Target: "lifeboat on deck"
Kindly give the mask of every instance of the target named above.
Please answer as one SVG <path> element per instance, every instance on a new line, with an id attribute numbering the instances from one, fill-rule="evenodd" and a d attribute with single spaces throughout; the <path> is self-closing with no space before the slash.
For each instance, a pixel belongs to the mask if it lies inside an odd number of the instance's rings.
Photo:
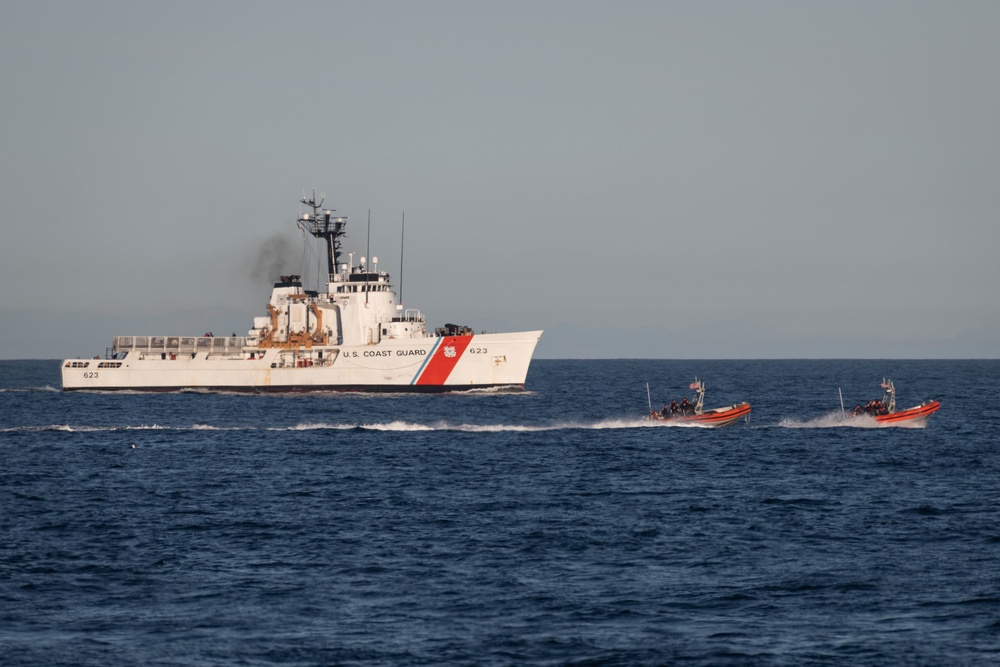
<path id="1" fill-rule="evenodd" d="M 858 404 L 850 413 L 851 417 L 871 416 L 878 424 L 890 425 L 903 424 L 910 426 L 921 426 L 925 424 L 930 415 L 939 410 L 940 402 L 936 400 L 927 401 L 916 406 L 901 410 L 896 410 L 896 400 L 894 384 L 890 379 L 883 379 L 881 386 L 884 391 L 883 398 L 869 401 L 864 405 Z"/>
<path id="2" fill-rule="evenodd" d="M 675 401 L 658 412 L 653 410 L 650 399 L 650 412 L 646 420 L 674 424 L 694 424 L 713 427 L 729 426 L 741 420 L 749 421 L 751 406 L 746 402 L 737 403 L 729 406 L 707 409 L 703 408 L 705 389 L 704 383 L 697 379 L 689 387 L 696 392 L 696 399 L 694 403 L 688 403 L 686 398 L 679 404 Z"/>

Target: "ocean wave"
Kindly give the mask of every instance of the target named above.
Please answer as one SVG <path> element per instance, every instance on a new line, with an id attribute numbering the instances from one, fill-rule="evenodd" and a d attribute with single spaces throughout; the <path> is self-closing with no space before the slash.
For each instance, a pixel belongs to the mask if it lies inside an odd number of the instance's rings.
<path id="1" fill-rule="evenodd" d="M 714 425 L 689 421 L 676 420 L 672 421 L 644 420 L 637 426 L 659 428 L 689 428 L 700 429 L 717 428 Z"/>
<path id="2" fill-rule="evenodd" d="M 9 433 L 23 432 L 27 433 L 36 432 L 56 432 L 79 433 L 157 430 L 167 430 L 171 428 L 155 424 L 147 425 L 105 426 L 76 425 L 64 424 L 51 424 L 49 425 L 34 425 L 10 427 L 0 429 L 0 432 Z"/>
<path id="3" fill-rule="evenodd" d="M 600 430 L 629 429 L 648 426 L 649 422 L 633 419 L 608 419 L 595 422 L 569 421 L 546 424 L 522 424 L 504 423 L 480 424 L 437 422 L 433 424 L 423 424 L 401 421 L 371 424 L 359 424 L 357 428 L 385 431 L 445 431 L 479 433 L 534 432 L 546 432 L 566 430 Z"/>
<path id="4" fill-rule="evenodd" d="M 154 424 L 94 426 L 86 425 L 57 424 L 37 426 L 18 426 L 0 429 L 0 432 L 23 432 L 56 431 L 73 433 L 158 430 L 162 431 L 241 431 L 245 432 L 262 431 L 284 432 L 329 430 L 336 431 L 353 430 L 391 432 L 457 432 L 478 433 L 547 432 L 573 430 L 613 430 L 643 428 L 688 428 L 701 429 L 712 428 L 711 425 L 687 422 L 668 423 L 652 421 L 639 418 L 616 418 L 590 422 L 571 420 L 549 423 L 524 424 L 512 423 L 471 423 L 440 421 L 429 423 L 400 420 L 365 422 L 300 422 L 295 424 L 278 426 L 258 425 L 234 425 L 199 423 L 188 425 L 170 425 Z M 805 428 L 821 426 L 803 422 L 798 424 L 787 420 L 778 426 Z"/>
<path id="5" fill-rule="evenodd" d="M 358 428 L 358 424 L 337 424 L 320 422 L 314 423 L 300 423 L 295 425 L 282 427 L 269 427 L 265 430 L 278 431 L 299 431 L 322 430 L 352 430 Z"/>
<path id="6" fill-rule="evenodd" d="M 864 416 L 856 418 L 851 418 L 841 412 L 836 411 L 811 419 L 805 419 L 785 418 L 778 421 L 776 426 L 784 428 L 824 428 L 847 427 L 876 427 L 875 419 L 869 416 Z"/>
<path id="7" fill-rule="evenodd" d="M 276 431 L 281 432 L 331 430 L 363 430 L 392 432 L 441 431 L 481 433 L 528 432 L 545 432 L 565 430 L 589 430 L 628 429 L 652 425 L 644 420 L 611 419 L 594 422 L 572 421 L 544 424 L 492 423 L 486 424 L 454 423 L 443 421 L 427 424 L 402 420 L 395 420 L 383 422 L 351 422 L 343 423 L 321 422 L 305 422 L 284 426 L 267 426 L 259 425 L 241 426 L 198 423 L 190 425 L 167 426 L 158 424 L 99 426 L 60 424 L 33 426 L 20 426 L 0 429 L 0 432 L 61 432 L 76 433 L 155 430 L 182 431 Z M 704 426 L 686 424 L 677 426 L 700 428 Z"/>
<path id="8" fill-rule="evenodd" d="M 426 432 L 441 431 L 481 433 L 518 432 L 538 432 L 586 428 L 607 428 L 608 426 L 597 424 L 562 424 L 540 425 L 500 424 L 477 424 L 438 422 L 431 424 L 424 424 L 400 420 L 394 420 L 387 422 L 349 423 L 345 424 L 317 423 L 302 423 L 290 427 L 276 428 L 271 430 L 292 430 L 301 431 L 322 429 L 339 430 L 364 430 L 390 432 Z"/>
<path id="9" fill-rule="evenodd" d="M 62 392 L 59 388 L 54 387 L 50 385 L 42 385 L 44 386 L 30 387 L 16 387 L 0 388 L 0 393 L 25 393 L 48 392 Z"/>

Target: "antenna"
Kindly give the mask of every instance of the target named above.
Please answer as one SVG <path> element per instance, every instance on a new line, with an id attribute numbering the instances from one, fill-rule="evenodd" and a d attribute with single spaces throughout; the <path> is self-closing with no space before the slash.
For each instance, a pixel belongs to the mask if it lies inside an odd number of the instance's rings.
<path id="1" fill-rule="evenodd" d="M 399 280 L 399 303 L 403 304 L 403 252 L 405 233 L 405 212 L 404 210 L 402 215 L 401 236 L 400 257 Z"/>
<path id="2" fill-rule="evenodd" d="M 367 246 L 366 254 L 370 257 L 370 233 L 371 211 L 369 207 L 368 214 Z M 366 307 L 369 301 L 369 289 L 368 282 L 369 272 L 366 268 L 365 277 L 365 285 Z"/>

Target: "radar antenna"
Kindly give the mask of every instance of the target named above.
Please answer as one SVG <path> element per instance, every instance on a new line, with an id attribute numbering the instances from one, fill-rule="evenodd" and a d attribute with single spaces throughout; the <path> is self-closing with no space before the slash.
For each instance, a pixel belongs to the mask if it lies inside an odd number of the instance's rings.
<path id="1" fill-rule="evenodd" d="M 312 213 L 303 213 L 296 222 L 299 228 L 319 239 L 324 239 L 327 247 L 327 264 L 329 276 L 328 280 L 333 281 L 333 275 L 337 273 L 341 248 L 341 237 L 346 233 L 345 229 L 348 217 L 334 215 L 335 211 L 331 209 L 322 209 L 322 205 L 325 200 L 323 195 L 317 204 L 315 190 L 313 190 L 312 195 L 308 200 L 304 197 L 299 201 L 312 209 Z"/>

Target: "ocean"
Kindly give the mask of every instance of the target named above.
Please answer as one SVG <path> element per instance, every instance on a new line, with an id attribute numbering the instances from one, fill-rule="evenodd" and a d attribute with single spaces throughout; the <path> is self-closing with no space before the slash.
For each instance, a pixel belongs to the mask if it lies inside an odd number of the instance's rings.
<path id="1" fill-rule="evenodd" d="M 0 663 L 7 665 L 387 665 L 980 665 L 1000 662 L 1000 403 L 1000 361 L 818 360 L 535 360 L 523 393 L 482 392 L 444 395 L 62 393 L 58 361 L 0 361 Z M 646 411 L 687 394 L 696 375 L 707 384 L 706 408 L 747 400 L 754 407 L 749 421 L 723 430 L 643 422 Z M 883 376 L 894 379 L 900 409 L 934 398 L 943 403 L 924 428 L 881 427 L 840 418 L 840 391 L 847 407 L 880 396 Z"/>

